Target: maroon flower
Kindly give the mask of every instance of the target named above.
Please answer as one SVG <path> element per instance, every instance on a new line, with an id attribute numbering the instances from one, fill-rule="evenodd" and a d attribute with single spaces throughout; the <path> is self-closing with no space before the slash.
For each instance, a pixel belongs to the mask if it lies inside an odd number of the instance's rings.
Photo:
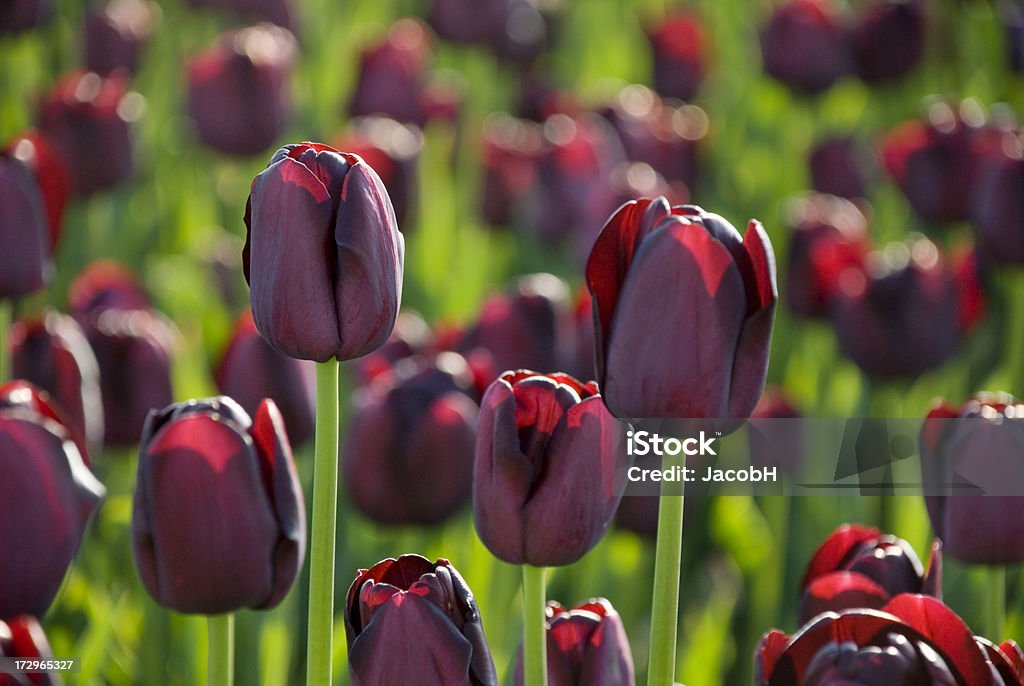
<path id="1" fill-rule="evenodd" d="M 979 248 L 988 258 L 1001 263 L 1024 263 L 1024 195 L 1019 190 L 1024 187 L 1024 146 L 1016 134 L 1008 133 L 1003 136 L 1003 143 L 998 152 L 984 157 L 978 164 L 976 184 L 971 203 L 971 218 Z"/>
<path id="2" fill-rule="evenodd" d="M 20 615 L 0 622 L 0 658 L 16 659 L 45 660 L 54 658 L 51 648 L 42 627 L 34 616 Z M 61 686 L 62 681 L 56 672 L 47 671 L 20 673 L 0 673 L 0 683 L 4 686 Z"/>
<path id="3" fill-rule="evenodd" d="M 920 62 L 924 52 L 926 37 L 926 3 L 922 0 L 878 0 L 864 8 L 850 32 L 850 40 L 857 76 L 869 83 L 894 80 L 906 75 Z"/>
<path id="4" fill-rule="evenodd" d="M 491 49 L 501 58 L 523 62 L 534 59 L 545 46 L 548 31 L 544 14 L 533 0 L 433 0 L 429 16 L 430 25 L 441 38 L 456 43 L 480 45 Z"/>
<path id="5" fill-rule="evenodd" d="M 806 451 L 800 413 L 781 389 L 777 387 L 767 387 L 753 412 L 747 425 L 748 435 L 748 443 L 752 465 L 764 467 L 778 467 L 784 475 L 798 475 L 805 459 Z"/>
<path id="6" fill-rule="evenodd" d="M 29 166 L 17 157 L 6 154 L 0 157 L 0 205 L 3 209 L 0 220 L 0 298 L 25 295 L 41 288 L 50 280 L 52 272 L 49 233 L 43 195 Z"/>
<path id="7" fill-rule="evenodd" d="M 43 25 L 49 22 L 54 13 L 55 7 L 53 0 L 5 0 L 0 6 L 0 35 L 9 34 L 18 34 Z"/>
<path id="8" fill-rule="evenodd" d="M 816 143 L 809 156 L 808 162 L 811 178 L 811 186 L 817 192 L 849 199 L 864 198 L 868 193 L 868 173 L 872 166 L 871 152 L 857 139 L 843 136 L 827 138 Z"/>
<path id="9" fill-rule="evenodd" d="M 653 50 L 653 84 L 656 91 L 665 97 L 688 101 L 695 97 L 703 80 L 705 69 L 704 60 L 705 42 L 704 29 L 700 21 L 689 13 L 679 12 L 666 17 L 647 34 Z"/>
<path id="10" fill-rule="evenodd" d="M 484 166 L 483 189 L 481 195 L 481 211 L 484 221 L 491 226 L 506 227 L 524 220 L 524 203 L 526 195 L 534 185 L 537 173 L 537 165 L 541 155 L 543 139 L 540 128 L 531 122 L 500 114 L 491 114 L 484 124 Z"/>
<path id="11" fill-rule="evenodd" d="M 814 93 L 825 90 L 838 80 L 851 73 L 853 66 L 849 47 L 842 24 L 835 10 L 827 0 L 789 0 L 776 9 L 760 35 L 761 50 L 764 71 L 797 92 Z"/>
<path id="12" fill-rule="evenodd" d="M 60 155 L 46 136 L 38 130 L 30 129 L 12 140 L 7 149 L 7 155 L 23 162 L 31 170 L 42 196 L 47 220 L 50 255 L 55 252 L 61 235 L 64 212 L 70 197 L 71 189 L 68 174 Z"/>
<path id="13" fill-rule="evenodd" d="M 219 614 L 244 608 L 267 609 L 280 603 L 294 582 L 303 562 L 306 538 L 305 506 L 283 420 L 272 400 L 264 400 L 253 419 L 229 397 L 221 397 L 175 404 L 149 415 L 142 439 L 133 509 L 132 527 L 135 561 L 144 586 L 159 604 L 183 613 Z"/>
<path id="14" fill-rule="evenodd" d="M 383 115 L 404 123 L 422 123 L 423 118 L 418 95 L 425 80 L 425 71 L 431 56 L 429 37 L 426 29 L 419 21 L 411 19 L 401 19 L 393 25 L 384 39 L 363 49 L 360 58 L 357 82 L 348 106 L 349 117 Z"/>
<path id="15" fill-rule="evenodd" d="M 110 0 L 104 4 L 94 7 L 85 16 L 83 27 L 84 61 L 87 69 L 101 75 L 108 75 L 118 69 L 123 69 L 131 73 L 137 72 L 140 53 L 143 46 L 153 31 L 159 19 L 159 8 L 148 0 Z"/>
<path id="16" fill-rule="evenodd" d="M 347 594 L 345 624 L 349 653 L 349 671 L 354 686 L 370 686 L 376 684 L 430 683 L 445 686 L 497 686 L 498 681 L 474 596 L 457 570 L 444 558 L 433 563 L 418 555 L 402 555 L 399 559 L 388 558 L 365 570 L 360 569 Z M 402 650 L 394 649 L 400 643 Z"/>
<path id="17" fill-rule="evenodd" d="M 106 309 L 137 310 L 149 310 L 151 304 L 141 285 L 135 272 L 123 264 L 110 260 L 98 260 L 88 264 L 69 285 L 68 296 L 70 311 L 80 323 L 86 322 L 94 315 Z"/>

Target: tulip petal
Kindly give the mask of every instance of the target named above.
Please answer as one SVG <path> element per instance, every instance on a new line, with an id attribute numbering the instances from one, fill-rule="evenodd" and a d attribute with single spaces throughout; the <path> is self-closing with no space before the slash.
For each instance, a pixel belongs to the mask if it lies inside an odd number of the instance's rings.
<path id="1" fill-rule="evenodd" d="M 25 295 L 43 287 L 49 279 L 52 269 L 48 255 L 49 239 L 42 195 L 28 168 L 20 162 L 0 157 L 0 207 L 4 208 L 0 219 L 0 245 L 4 245 L 3 258 L 0 262 L 0 298 Z"/>
<path id="2" fill-rule="evenodd" d="M 1013 647 L 1005 651 L 1002 646 L 997 646 L 985 637 L 975 636 L 975 640 L 984 652 L 1002 679 L 1006 686 L 1024 686 L 1024 671 L 1020 671 L 1023 665 L 1015 661 L 1020 658 L 1019 649 L 1014 642 L 1009 642 Z M 1015 647 L 1017 655 L 1014 654 Z"/>
<path id="3" fill-rule="evenodd" d="M 592 634 L 588 643 L 579 680 L 575 683 L 593 686 L 621 686 L 635 683 L 634 666 L 625 629 L 618 613 L 613 610 L 603 615 L 598 627 Z"/>
<path id="4" fill-rule="evenodd" d="M 872 527 L 867 527 L 855 524 L 844 524 L 834 531 L 817 550 L 812 558 L 800 586 L 807 588 L 815 579 L 825 574 L 841 569 L 851 554 L 863 545 L 876 539 L 882 534 L 879 530 Z"/>
<path id="5" fill-rule="evenodd" d="M 766 633 L 761 639 L 755 651 L 755 665 L 754 686 L 767 686 L 771 678 L 777 661 L 784 651 L 789 642 L 789 636 L 779 630 L 773 629 Z"/>
<path id="6" fill-rule="evenodd" d="M 837 571 L 817 577 L 805 590 L 801 602 L 799 616 L 801 623 L 807 622 L 824 612 L 832 611 L 837 612 L 842 610 L 855 608 L 880 609 L 885 606 L 891 596 L 884 588 L 866 576 L 857 572 Z"/>

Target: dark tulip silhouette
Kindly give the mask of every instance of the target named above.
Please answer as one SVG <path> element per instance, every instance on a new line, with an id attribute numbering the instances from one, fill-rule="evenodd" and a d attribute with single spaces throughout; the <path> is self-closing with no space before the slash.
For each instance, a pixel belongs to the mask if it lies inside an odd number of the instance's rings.
<path id="1" fill-rule="evenodd" d="M 800 621 L 805 623 L 823 612 L 858 608 L 881 609 L 893 597 L 902 593 L 921 593 L 941 599 L 941 545 L 937 540 L 933 545 L 927 570 L 923 567 L 916 553 L 906 541 L 873 528 L 847 524 L 839 527 L 825 540 L 812 557 L 803 579 Z"/>
<path id="2" fill-rule="evenodd" d="M 823 686 L 835 684 L 857 684 L 865 686 L 961 686 L 1018 686 L 1020 680 L 1005 682 L 987 655 L 986 649 L 978 643 L 962 620 L 939 600 L 925 595 L 901 594 L 892 599 L 880 610 L 861 609 L 824 613 L 814 618 L 791 637 L 775 629 L 764 636 L 755 653 L 755 686 Z"/>
<path id="3" fill-rule="evenodd" d="M 457 570 L 444 558 L 433 563 L 418 555 L 408 555 L 381 561 L 369 569 L 359 571 L 348 591 L 344 618 L 349 656 L 349 672 L 354 686 L 425 683 L 447 686 L 497 686 L 498 681 L 474 596 Z M 395 652 L 395 640 L 402 640 L 403 650 Z"/>
<path id="4" fill-rule="evenodd" d="M 54 13 L 55 7 L 53 0 L 7 0 L 0 5 L 0 35 L 18 34 L 43 25 L 49 22 Z"/>
<path id="5" fill-rule="evenodd" d="M 473 491 L 474 523 L 481 540 L 494 555 L 508 563 L 538 566 L 558 566 L 574 563 L 595 546 L 607 530 L 625 488 L 625 450 L 621 426 L 608 412 L 594 382 L 584 384 L 565 374 L 543 374 L 523 370 L 503 373 L 490 387 L 482 399 L 476 451 Z"/>
<path id="6" fill-rule="evenodd" d="M 943 542 L 946 553 L 961 561 L 978 564 L 1014 564 L 1024 561 L 1024 543 L 1017 534 L 1022 523 L 1021 513 L 1024 506 L 1024 412 L 1024 406 L 1008 394 L 978 394 L 958 408 L 942 403 L 933 408 L 924 423 L 921 434 L 921 461 L 926 503 L 933 528 Z"/>
<path id="7" fill-rule="evenodd" d="M 15 377 L 29 381 L 52 396 L 68 416 L 71 433 L 84 453 L 86 446 L 92 451 L 102 445 L 103 421 L 99 371 L 97 360 L 79 324 L 72 317 L 50 310 L 39 317 L 16 322 L 11 330 L 12 370 Z"/>
<path id="8" fill-rule="evenodd" d="M 360 357 L 383 345 L 392 331 L 400 308 L 405 245 L 388 195 L 377 173 L 357 155 L 339 152 L 323 144 L 305 143 L 285 146 L 274 155 L 268 167 L 254 178 L 245 214 L 247 233 L 242 259 L 256 326 L 271 346 L 289 356 L 322 362 L 334 357 L 343 360 Z"/>
<path id="9" fill-rule="evenodd" d="M 52 274 L 49 233 L 45 204 L 42 192 L 28 165 L 13 155 L 0 155 L 0 207 L 4 208 L 0 216 L 0 298 L 25 295 L 40 289 L 48 283 Z"/>
<path id="10" fill-rule="evenodd" d="M 507 227 L 524 219 L 525 209 L 523 205 L 526 195 L 535 183 L 538 162 L 541 154 L 543 137 L 539 127 L 533 123 L 502 114 L 492 114 L 485 120 L 483 139 L 484 168 L 483 187 L 481 195 L 481 211 L 484 222 L 495 227 Z"/>
<path id="11" fill-rule="evenodd" d="M 274 144 L 287 127 L 291 117 L 290 74 L 296 51 L 295 40 L 287 30 L 273 25 L 266 24 L 247 28 L 222 35 L 215 44 L 194 57 L 189 66 L 188 112 L 196 127 L 199 140 L 214 150 L 233 155 L 250 155 L 264 152 Z"/>
<path id="12" fill-rule="evenodd" d="M 55 150 L 52 142 L 41 132 L 33 128 L 16 137 L 9 145 L 6 154 L 26 164 L 31 171 L 40 190 L 44 204 L 47 221 L 50 253 L 55 253 L 61 235 L 64 212 L 71 193 L 69 176 L 59 152 Z"/>
<path id="13" fill-rule="evenodd" d="M 926 6 L 924 0 L 878 0 L 864 8 L 850 32 L 850 40 L 857 76 L 869 83 L 895 80 L 909 73 L 922 60 L 926 39 Z"/>
<path id="14" fill-rule="evenodd" d="M 824 317 L 828 312 L 840 290 L 840 280 L 846 269 L 861 269 L 870 250 L 866 218 L 853 203 L 834 196 L 811 194 L 791 202 L 790 215 L 791 236 L 788 252 L 789 263 L 784 292 L 787 305 L 795 313 L 804 317 Z"/>
<path id="15" fill-rule="evenodd" d="M 425 81 L 425 72 L 431 57 L 431 51 L 428 31 L 419 21 L 411 19 L 401 19 L 393 25 L 384 39 L 363 49 L 360 56 L 357 83 L 348 105 L 349 116 L 354 117 L 373 115 L 382 115 L 404 123 L 422 123 L 423 115 L 420 106 L 419 94 Z"/>
<path id="16" fill-rule="evenodd" d="M 631 649 L 621 618 L 608 600 L 596 597 L 569 610 L 552 600 L 545 607 L 548 682 L 549 686 L 634 686 L 635 678 Z M 523 686 L 522 661 L 522 648 L 519 649 L 513 683 L 517 686 Z"/>
<path id="17" fill-rule="evenodd" d="M 136 310 L 149 310 L 151 305 L 148 297 L 143 290 L 134 271 L 122 264 L 111 260 L 97 260 L 86 266 L 75 278 L 69 287 L 68 298 L 70 311 L 80 323 L 85 323 L 94 315 L 105 309 Z"/>
<path id="18" fill-rule="evenodd" d="M 870 152 L 855 138 L 842 136 L 828 138 L 818 142 L 811 151 L 808 161 L 812 189 L 820 193 L 829 194 L 849 199 L 864 198 L 868 193 L 868 170 L 871 161 Z"/>
<path id="19" fill-rule="evenodd" d="M 527 62 L 535 58 L 545 46 L 548 35 L 548 28 L 544 14 L 533 0 L 433 0 L 428 18 L 431 27 L 441 38 L 454 43 L 480 45 L 491 49 L 501 58 L 514 61 Z"/>
<path id="20" fill-rule="evenodd" d="M 1021 191 L 1024 186 L 1024 147 L 1016 136 L 1010 134 L 1004 137 L 1004 144 L 998 153 L 986 156 L 979 164 L 976 184 L 971 203 L 971 218 L 980 251 L 994 262 L 1024 264 L 1024 195 Z"/>
<path id="21" fill-rule="evenodd" d="M 91 72 L 76 71 L 63 76 L 42 106 L 38 126 L 50 139 L 63 158 L 69 172 L 72 191 L 79 195 L 88 195 L 114 187 L 126 181 L 132 176 L 134 168 L 134 147 L 131 125 L 142 113 L 144 101 L 141 95 L 128 91 L 128 80 L 126 74 L 118 73 L 106 78 Z"/>
<path id="22" fill-rule="evenodd" d="M 289 436 L 295 446 L 304 443 L 313 437 L 315 421 L 314 414 L 314 368 L 310 363 L 283 355 L 270 347 L 257 331 L 251 312 L 247 311 L 238 318 L 231 340 L 220 359 L 215 376 L 219 392 L 237 401 L 248 414 L 254 415 L 263 399 L 270 398 L 275 402 L 282 416 Z"/>
<path id="23" fill-rule="evenodd" d="M 55 659 L 43 628 L 35 617 L 27 615 L 8 618 L 6 621 L 0 620 L 0 658 L 39 660 Z M 61 686 L 63 682 L 55 671 L 40 671 L 38 672 L 12 673 L 0 673 L 0 686 Z"/>
<path id="24" fill-rule="evenodd" d="M 99 364 L 104 423 L 104 444 L 110 446 L 129 446 L 137 443 L 146 418 L 150 411 L 166 406 L 173 400 L 171 371 L 174 331 L 166 320 L 155 311 L 107 308 L 93 314 L 82 326 Z"/>
<path id="25" fill-rule="evenodd" d="M 981 292 L 973 272 L 954 271 L 935 244 L 922 236 L 905 243 L 894 243 L 867 256 L 864 269 L 848 268 L 840 274 L 839 287 L 831 312 L 831 317 L 841 352 L 857 364 L 867 374 L 874 377 L 914 377 L 941 365 L 954 355 L 973 322 L 973 315 L 961 309 L 966 303 L 964 292 L 970 290 Z"/>
<path id="26" fill-rule="evenodd" d="M 695 97 L 704 78 L 705 66 L 705 31 L 700 21 L 690 13 L 678 12 L 665 17 L 649 31 L 648 38 L 651 44 L 653 56 L 653 87 L 662 96 L 687 101 Z"/>
<path id="27" fill-rule="evenodd" d="M 849 44 L 841 21 L 829 0 L 788 0 L 775 10 L 760 34 L 761 53 L 764 71 L 796 92 L 813 94 L 825 90 L 842 77 L 849 75 L 853 68 Z"/>
<path id="28" fill-rule="evenodd" d="M 82 29 L 85 67 L 90 71 L 103 75 L 108 75 L 118 69 L 123 69 L 131 73 L 137 72 L 141 50 L 154 29 L 160 14 L 159 8 L 148 0 L 110 0 L 104 4 L 93 7 L 85 16 Z"/>
<path id="29" fill-rule="evenodd" d="M 87 523 L 106 491 L 92 474 L 60 413 L 42 391 L 25 382 L 17 381 L 0 386 L 0 472 L 4 475 L 0 482 L 0 537 L 8 553 L 0 557 L 0 621 L 23 614 L 43 617 L 57 593 L 82 539 Z"/>
<path id="30" fill-rule="evenodd" d="M 777 293 L 774 254 L 768 236 L 758 221 L 751 221 L 744 237 L 723 218 L 695 206 L 671 207 L 664 197 L 628 202 L 609 219 L 591 252 L 586 271 L 587 284 L 594 301 L 598 377 L 606 405 L 618 417 L 676 418 L 747 418 L 763 391 Z M 677 343 L 681 340 L 690 341 L 683 349 Z"/>
<path id="31" fill-rule="evenodd" d="M 413 524 L 428 525 L 443 521 L 468 503 L 471 493 L 478 407 L 470 397 L 473 392 L 472 375 L 464 358 L 448 351 L 431 360 L 412 358 L 399 362 L 392 373 L 383 375 L 355 393 L 352 414 L 341 453 L 345 487 L 352 502 L 358 510 L 374 521 L 391 525 Z"/>
<path id="32" fill-rule="evenodd" d="M 179 612 L 217 614 L 245 608 L 269 609 L 282 601 L 301 569 L 306 544 L 306 523 L 304 502 L 283 420 L 272 400 L 263 401 L 253 419 L 232 399 L 222 396 L 176 404 L 150 414 L 142 435 L 136 488 L 133 501 L 132 533 L 135 562 L 145 588 L 159 604 Z"/>

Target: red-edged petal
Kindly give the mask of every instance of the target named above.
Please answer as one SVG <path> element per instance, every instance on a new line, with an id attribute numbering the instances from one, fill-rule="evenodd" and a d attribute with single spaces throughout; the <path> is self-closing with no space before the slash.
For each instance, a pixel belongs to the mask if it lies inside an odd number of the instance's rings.
<path id="1" fill-rule="evenodd" d="M 768 686 L 777 661 L 784 651 L 790 640 L 789 636 L 778 630 L 772 629 L 762 637 L 755 651 L 755 675 L 754 680 L 755 686 Z"/>
<path id="2" fill-rule="evenodd" d="M 884 588 L 866 576 L 857 572 L 838 571 L 825 574 L 816 578 L 806 587 L 801 603 L 799 616 L 802 623 L 810 620 L 823 612 L 833 611 L 837 612 L 848 609 L 863 608 L 878 610 L 885 606 L 890 597 Z"/>
<path id="3" fill-rule="evenodd" d="M 882 533 L 877 529 L 854 524 L 844 524 L 835 530 L 824 542 L 813 555 L 803 579 L 801 586 L 805 589 L 817 578 L 825 574 L 841 569 L 851 553 L 862 545 L 878 538 Z"/>

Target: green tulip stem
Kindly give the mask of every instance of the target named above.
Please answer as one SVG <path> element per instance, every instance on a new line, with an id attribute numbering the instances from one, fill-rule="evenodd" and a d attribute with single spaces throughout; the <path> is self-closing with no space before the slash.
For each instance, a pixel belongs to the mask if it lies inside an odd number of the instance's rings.
<path id="1" fill-rule="evenodd" d="M 546 568 L 523 564 L 522 569 L 523 614 L 524 630 L 523 669 L 524 683 L 539 686 L 547 686 L 546 622 L 545 609 L 546 598 L 545 583 Z"/>
<path id="2" fill-rule="evenodd" d="M 683 495 L 681 482 L 662 481 L 656 544 L 650 647 L 647 686 L 673 686 L 675 679 L 676 650 L 683 525 Z M 663 469 L 674 467 L 678 458 L 666 455 L 663 459 Z M 679 465 L 685 468 L 685 460 Z"/>
<path id="3" fill-rule="evenodd" d="M 0 297 L 0 383 L 6 382 L 9 378 L 11 373 L 9 352 L 10 348 L 10 334 L 12 315 L 11 302 Z"/>
<path id="4" fill-rule="evenodd" d="M 338 482 L 338 449 L 339 431 L 338 382 L 339 366 L 336 359 L 317 364 L 316 375 L 316 417 L 314 471 L 311 534 L 309 609 L 308 613 L 307 686 L 330 686 L 332 678 L 332 670 L 335 548 L 336 544 L 336 517 Z"/>
<path id="5" fill-rule="evenodd" d="M 234 678 L 234 634 L 235 618 L 233 612 L 219 615 L 209 615 L 208 620 L 208 686 L 232 686 Z"/>
<path id="6" fill-rule="evenodd" d="M 1006 568 L 1002 566 L 993 566 L 988 569 L 988 575 L 986 592 L 987 598 L 987 637 L 997 645 L 1005 638 L 1003 634 L 1004 630 L 1006 607 Z"/>

